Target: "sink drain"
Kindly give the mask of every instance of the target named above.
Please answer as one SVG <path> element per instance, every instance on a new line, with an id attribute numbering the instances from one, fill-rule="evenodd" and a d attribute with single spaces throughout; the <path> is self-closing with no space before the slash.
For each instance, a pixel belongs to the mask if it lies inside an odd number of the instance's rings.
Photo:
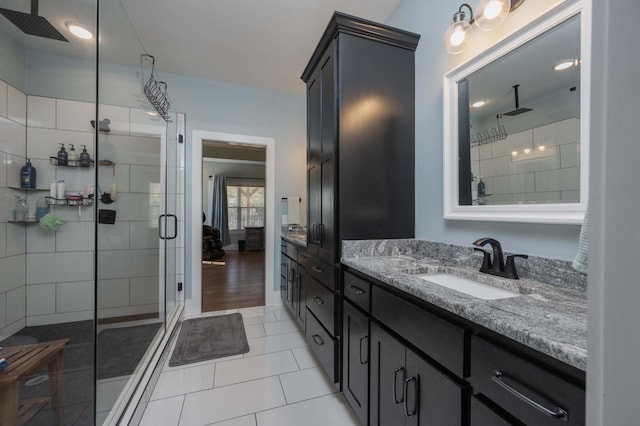
<path id="1" fill-rule="evenodd" d="M 48 381 L 48 375 L 41 375 L 33 377 L 25 382 L 25 386 L 35 386 L 39 385 Z"/>

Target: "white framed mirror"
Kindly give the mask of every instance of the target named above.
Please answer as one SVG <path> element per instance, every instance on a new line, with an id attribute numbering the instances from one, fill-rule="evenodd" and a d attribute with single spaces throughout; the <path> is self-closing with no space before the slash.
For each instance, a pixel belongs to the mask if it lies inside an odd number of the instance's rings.
<path id="1" fill-rule="evenodd" d="M 479 55 L 444 75 L 444 219 L 519 222 L 577 224 L 583 221 L 588 195 L 590 46 L 590 2 L 583 1 L 557 7 Z"/>

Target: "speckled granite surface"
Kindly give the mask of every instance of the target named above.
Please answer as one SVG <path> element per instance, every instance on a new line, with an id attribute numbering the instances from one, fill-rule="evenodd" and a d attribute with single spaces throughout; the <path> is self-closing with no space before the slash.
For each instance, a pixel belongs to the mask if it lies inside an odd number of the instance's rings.
<path id="1" fill-rule="evenodd" d="M 307 243 L 306 242 L 306 227 L 300 227 L 293 230 L 289 230 L 285 228 L 282 231 L 281 235 L 283 239 L 295 245 L 302 247 L 306 247 Z"/>
<path id="2" fill-rule="evenodd" d="M 517 280 L 504 279 L 478 272 L 482 256 L 473 252 L 471 248 L 414 240 L 380 240 L 376 241 L 343 241 L 343 264 L 512 339 L 575 367 L 585 371 L 587 358 L 586 343 L 587 310 L 586 279 L 575 275 L 570 270 L 562 271 L 563 261 L 535 258 L 529 258 L 529 266 L 519 263 L 518 270 L 523 279 Z M 448 273 L 517 292 L 519 296 L 505 299 L 485 300 L 473 297 L 421 279 L 417 274 Z M 531 276 L 553 281 L 547 284 L 532 280 Z M 561 283 L 567 276 L 569 283 Z M 540 265 L 534 264 L 540 259 Z"/>

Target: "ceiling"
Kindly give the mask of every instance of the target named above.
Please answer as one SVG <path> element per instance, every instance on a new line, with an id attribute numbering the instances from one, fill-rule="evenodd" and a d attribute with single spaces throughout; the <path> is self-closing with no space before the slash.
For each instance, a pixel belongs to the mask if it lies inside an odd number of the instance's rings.
<path id="1" fill-rule="evenodd" d="M 139 54 L 145 51 L 155 56 L 157 71 L 226 82 L 234 84 L 304 95 L 304 86 L 300 77 L 334 10 L 383 23 L 401 0 L 179 0 L 102 0 L 100 7 L 101 37 L 100 54 L 103 61 L 139 66 Z M 68 33 L 65 24 L 69 20 L 87 24 L 95 32 L 95 0 L 41 0 L 38 13 L 47 19 L 72 42 L 66 43 L 25 35 L 4 18 L 0 16 L 0 29 L 27 48 L 83 57 L 92 57 L 95 48 L 91 42 L 80 42 Z M 0 7 L 25 12 L 30 12 L 30 0 L 0 0 Z"/>

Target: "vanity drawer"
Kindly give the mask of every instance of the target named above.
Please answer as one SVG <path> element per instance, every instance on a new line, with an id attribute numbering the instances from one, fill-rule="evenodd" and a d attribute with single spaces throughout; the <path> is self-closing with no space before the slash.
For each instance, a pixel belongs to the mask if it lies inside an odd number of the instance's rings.
<path id="1" fill-rule="evenodd" d="M 439 363 L 461 378 L 465 378 L 464 347 L 466 330 L 431 313 L 376 286 L 372 286 L 372 294 L 371 311 L 373 316 L 403 338 L 411 343 L 425 354 Z"/>
<path id="2" fill-rule="evenodd" d="M 370 313 L 371 288 L 371 284 L 368 282 L 350 273 L 346 272 L 344 274 L 344 296 L 356 305 L 365 311 Z"/>
<path id="3" fill-rule="evenodd" d="M 298 247 L 295 245 L 289 242 L 285 242 L 286 244 L 286 255 L 295 261 L 297 261 L 298 251 Z"/>
<path id="4" fill-rule="evenodd" d="M 583 425 L 585 421 L 585 392 L 582 386 L 564 379 L 541 365 L 530 361 L 489 341 L 474 335 L 471 340 L 471 373 L 470 380 L 474 394 L 481 394 L 524 423 L 534 425 Z M 566 412 L 566 420 L 562 412 Z"/>
<path id="5" fill-rule="evenodd" d="M 306 295 L 306 305 L 323 325 L 328 330 L 333 334 L 334 333 L 336 296 L 335 293 L 325 287 L 314 279 L 307 276 L 303 284 Z"/>
<path id="6" fill-rule="evenodd" d="M 335 276 L 335 268 L 331 265 L 315 257 L 310 255 L 306 252 L 301 252 L 298 258 L 298 262 L 304 266 L 308 274 L 316 279 L 329 288 L 335 291 L 337 290 Z"/>
<path id="7" fill-rule="evenodd" d="M 471 399 L 470 410 L 470 426 L 519 426 L 523 424 L 517 421 L 507 420 L 486 405 L 476 397 L 472 395 Z"/>
<path id="8" fill-rule="evenodd" d="M 336 340 L 331 337 L 312 313 L 307 308 L 306 321 L 306 338 L 322 366 L 327 372 L 335 384 L 338 380 L 338 370 L 337 372 L 338 363 L 336 363 L 338 346 Z"/>

